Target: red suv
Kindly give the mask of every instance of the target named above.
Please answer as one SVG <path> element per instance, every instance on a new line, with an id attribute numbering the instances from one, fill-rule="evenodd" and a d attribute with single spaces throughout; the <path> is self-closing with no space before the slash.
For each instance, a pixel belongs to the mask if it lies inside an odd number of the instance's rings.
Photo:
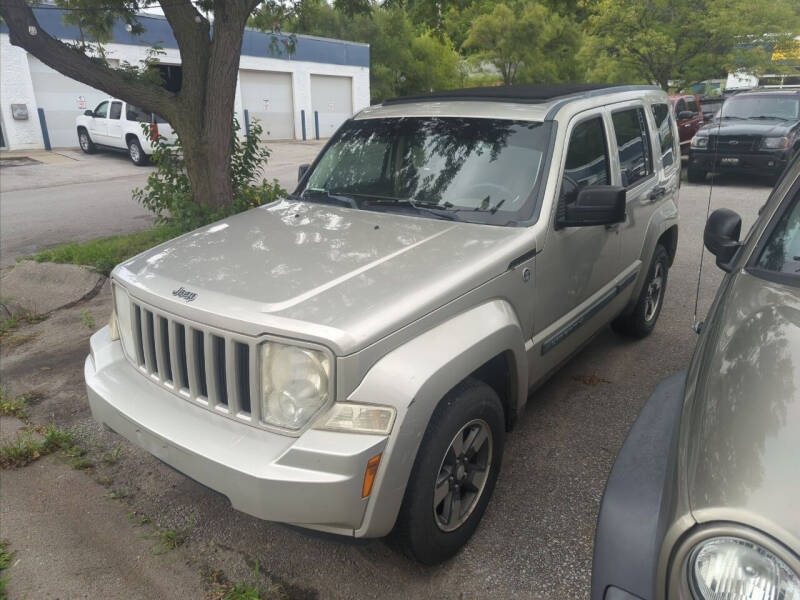
<path id="1" fill-rule="evenodd" d="M 700 127 L 703 125 L 704 121 L 700 100 L 697 95 L 681 94 L 670 95 L 677 121 L 681 151 L 682 155 L 688 153 L 690 141 Z"/>

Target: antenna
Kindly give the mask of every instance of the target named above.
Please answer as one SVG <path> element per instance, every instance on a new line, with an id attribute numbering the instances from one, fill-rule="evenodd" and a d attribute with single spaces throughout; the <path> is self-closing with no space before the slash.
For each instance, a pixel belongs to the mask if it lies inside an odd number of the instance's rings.
<path id="1" fill-rule="evenodd" d="M 700 259 L 696 289 L 692 330 L 699 335 L 703 328 L 704 322 L 698 320 L 698 311 L 699 297 L 704 259 L 705 252 L 703 236 L 701 236 L 700 247 Z M 720 137 L 721 122 L 723 117 L 722 112 L 722 107 L 724 107 L 724 100 L 723 104 L 719 111 L 719 116 L 717 122 L 717 132 L 714 144 L 714 150 L 712 167 L 716 168 L 718 161 L 718 152 Z M 708 195 L 706 217 L 705 215 L 704 226 L 707 222 L 709 216 L 716 171 L 712 171 Z"/>

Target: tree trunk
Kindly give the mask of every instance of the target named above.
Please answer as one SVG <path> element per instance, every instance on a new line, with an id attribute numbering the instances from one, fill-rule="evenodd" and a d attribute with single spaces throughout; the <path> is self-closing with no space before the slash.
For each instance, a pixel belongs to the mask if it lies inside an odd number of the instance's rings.
<path id="1" fill-rule="evenodd" d="M 31 8 L 22 0 L 1 0 L 0 13 L 8 25 L 11 43 L 20 46 L 52 68 L 74 79 L 161 115 L 170 122 L 183 144 L 185 162 L 195 201 L 213 207 L 227 206 L 232 202 L 231 166 L 231 142 L 236 86 L 242 42 L 247 19 L 259 0 L 236 1 L 218 0 L 214 2 L 214 17 L 213 37 L 209 22 L 189 3 L 162 2 L 162 8 L 178 43 L 183 69 L 182 89 L 176 94 L 146 80 L 131 78 L 103 64 L 47 34 L 39 25 Z M 30 25 L 36 26 L 35 34 L 31 34 Z"/>

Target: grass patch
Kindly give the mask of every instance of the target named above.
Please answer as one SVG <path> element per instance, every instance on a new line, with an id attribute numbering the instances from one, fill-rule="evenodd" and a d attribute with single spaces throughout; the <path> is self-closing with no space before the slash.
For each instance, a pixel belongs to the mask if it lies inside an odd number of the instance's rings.
<path id="1" fill-rule="evenodd" d="M 81 317 L 82 325 L 86 328 L 91 330 L 95 328 L 95 319 L 91 314 L 88 309 L 84 308 L 81 312 Z"/>
<path id="2" fill-rule="evenodd" d="M 289 598 L 282 585 L 270 581 L 266 586 L 259 582 L 259 570 L 257 564 L 251 581 L 232 582 L 226 577 L 222 570 L 217 569 L 213 570 L 209 568 L 200 571 L 205 579 L 206 584 L 210 589 L 210 597 L 214 600 L 281 600 Z"/>
<path id="3" fill-rule="evenodd" d="M 0 387 L 0 415 L 15 417 L 22 420 L 26 420 L 28 418 L 27 411 L 27 399 L 25 395 L 14 398 L 9 397 L 7 393 Z"/>
<path id="4" fill-rule="evenodd" d="M 119 461 L 122 450 L 122 446 L 116 446 L 112 451 L 104 453 L 102 457 L 103 464 L 111 465 L 115 465 Z"/>
<path id="5" fill-rule="evenodd" d="M 105 495 L 106 497 L 113 500 L 122 499 L 129 497 L 131 493 L 130 489 L 124 486 L 119 488 L 114 489 Z"/>
<path id="6" fill-rule="evenodd" d="M 179 529 L 169 528 L 159 529 L 153 536 L 157 541 L 152 550 L 154 554 L 159 555 L 175 549 L 183 545 L 188 538 L 189 527 Z"/>
<path id="7" fill-rule="evenodd" d="M 38 262 L 51 262 L 65 264 L 74 264 L 88 266 L 108 275 L 114 267 L 121 262 L 152 247 L 179 235 L 182 231 L 176 227 L 164 226 L 157 226 L 146 230 L 127 234 L 110 236 L 82 242 L 71 242 L 38 252 L 29 257 Z"/>
<path id="8" fill-rule="evenodd" d="M 22 323 L 33 324 L 38 323 L 48 318 L 46 315 L 30 312 L 17 315 L 12 315 L 0 321 L 0 336 L 5 337 L 10 333 L 16 330 Z"/>
<path id="9" fill-rule="evenodd" d="M 45 427 L 34 427 L 32 431 L 26 431 L 18 434 L 14 442 L 0 446 L 0 468 L 3 469 L 23 467 L 46 455 L 58 450 L 72 451 L 75 447 L 75 435 L 52 424 Z M 40 435 L 41 439 L 35 435 L 34 431 Z"/>
<path id="10" fill-rule="evenodd" d="M 9 566 L 14 557 L 14 553 L 8 550 L 9 541 L 5 540 L 0 540 L 0 574 Z M 8 600 L 8 592 L 6 586 L 8 579 L 4 576 L 0 576 L 0 600 Z"/>

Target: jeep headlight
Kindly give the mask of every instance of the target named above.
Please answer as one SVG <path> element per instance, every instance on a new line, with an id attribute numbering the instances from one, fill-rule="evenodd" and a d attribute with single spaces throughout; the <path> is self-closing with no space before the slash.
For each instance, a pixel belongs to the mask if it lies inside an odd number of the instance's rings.
<path id="1" fill-rule="evenodd" d="M 695 135 L 692 139 L 690 144 L 692 148 L 707 148 L 709 139 L 707 135 Z"/>
<path id="2" fill-rule="evenodd" d="M 725 536 L 711 538 L 698 544 L 689 556 L 688 572 L 693 596 L 698 600 L 800 600 L 800 579 L 782 560 L 766 549 L 752 542 L 736 537 Z"/>
<path id="3" fill-rule="evenodd" d="M 130 299 L 128 294 L 120 285 L 114 285 L 113 290 L 114 308 L 112 314 L 110 325 L 111 333 L 111 340 L 120 339 L 125 353 L 128 357 L 135 357 L 135 353 L 132 332 L 131 307 Z"/>
<path id="4" fill-rule="evenodd" d="M 391 432 L 394 423 L 396 412 L 393 407 L 380 405 L 362 404 L 346 402 L 336 402 L 326 414 L 315 424 L 314 428 L 324 430 L 357 433 L 387 435 Z"/>
<path id="5" fill-rule="evenodd" d="M 764 137 L 761 143 L 761 147 L 767 149 L 780 149 L 788 147 L 789 142 L 789 138 L 784 136 L 785 137 Z"/>
<path id="6" fill-rule="evenodd" d="M 322 351 L 268 341 L 261 346 L 261 409 L 262 419 L 265 423 L 294 430 L 301 429 L 325 404 L 329 397 L 329 385 L 331 374 L 331 362 L 328 356 Z"/>

